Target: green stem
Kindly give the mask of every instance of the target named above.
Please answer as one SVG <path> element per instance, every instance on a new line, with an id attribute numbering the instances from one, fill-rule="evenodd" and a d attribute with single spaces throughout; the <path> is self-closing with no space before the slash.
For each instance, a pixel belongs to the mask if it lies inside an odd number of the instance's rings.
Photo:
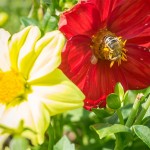
<path id="1" fill-rule="evenodd" d="M 28 17 L 31 18 L 37 18 L 37 11 L 39 7 L 40 3 L 39 5 L 39 0 L 33 0 L 33 3 L 30 11 Z"/>
<path id="2" fill-rule="evenodd" d="M 150 105 L 150 94 L 149 96 L 144 104 L 143 103 L 142 109 L 134 124 L 140 124 L 148 109 Z"/>
<path id="3" fill-rule="evenodd" d="M 120 120 L 120 124 L 124 125 L 124 120 L 120 109 L 116 109 L 118 110 L 116 111 L 119 119 Z"/>
<path id="4" fill-rule="evenodd" d="M 114 150 L 123 150 L 124 148 L 123 147 L 122 138 L 121 140 L 121 135 L 118 133 L 115 134 L 116 138 L 115 146 Z"/>
<path id="5" fill-rule="evenodd" d="M 136 98 L 134 102 L 133 107 L 129 116 L 125 125 L 128 127 L 131 127 L 136 117 L 137 113 L 139 109 L 140 104 L 140 100 L 143 95 L 142 93 L 139 93 Z"/>
<path id="6" fill-rule="evenodd" d="M 62 117 L 62 115 L 57 115 L 53 117 L 53 123 L 55 130 L 56 128 L 54 135 L 55 133 L 55 141 L 56 143 L 59 139 L 60 141 L 61 136 L 62 138 L 63 130 Z"/>
<path id="7" fill-rule="evenodd" d="M 48 129 L 49 139 L 48 150 L 53 150 L 54 142 L 54 129 L 52 125 L 50 123 L 50 125 Z"/>

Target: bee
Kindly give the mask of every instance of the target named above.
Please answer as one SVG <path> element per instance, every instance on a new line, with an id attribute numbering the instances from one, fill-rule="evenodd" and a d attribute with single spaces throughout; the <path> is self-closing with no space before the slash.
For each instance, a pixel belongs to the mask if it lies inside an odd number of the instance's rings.
<path id="1" fill-rule="evenodd" d="M 106 59 L 111 61 L 115 61 L 120 59 L 122 57 L 123 43 L 120 38 L 109 35 L 107 36 L 105 36 L 104 39 L 105 48 L 103 48 L 107 51 L 109 51 L 109 54 L 108 54 Z"/>

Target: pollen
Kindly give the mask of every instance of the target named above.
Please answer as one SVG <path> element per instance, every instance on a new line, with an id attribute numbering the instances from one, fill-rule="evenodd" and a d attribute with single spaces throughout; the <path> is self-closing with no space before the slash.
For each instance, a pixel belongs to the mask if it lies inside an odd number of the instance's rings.
<path id="1" fill-rule="evenodd" d="M 105 60 L 110 61 L 110 68 L 114 65 L 115 61 L 118 65 L 118 66 L 122 64 L 120 63 L 123 61 L 127 61 L 127 57 L 126 54 L 127 50 L 124 48 L 126 43 L 126 40 L 123 40 L 122 37 L 118 37 L 113 33 L 109 31 L 106 29 L 102 29 L 94 35 L 93 34 L 91 47 L 93 52 L 92 58 L 94 56 L 98 63 L 99 58 L 101 60 Z M 92 64 L 93 62 L 93 58 L 91 62 Z"/>
<path id="2" fill-rule="evenodd" d="M 24 92 L 24 83 L 25 83 L 23 78 L 21 74 L 17 72 L 13 71 L 9 71 L 5 72 L 0 72 L 0 103 L 6 104 L 10 103 L 18 97 L 22 95 Z"/>

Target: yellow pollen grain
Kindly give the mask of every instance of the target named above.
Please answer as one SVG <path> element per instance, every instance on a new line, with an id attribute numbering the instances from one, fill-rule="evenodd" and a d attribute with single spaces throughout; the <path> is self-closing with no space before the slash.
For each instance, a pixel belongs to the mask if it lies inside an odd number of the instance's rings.
<path id="1" fill-rule="evenodd" d="M 9 71 L 5 72 L 0 72 L 0 103 L 2 103 L 7 104 L 11 102 L 17 97 L 24 93 L 24 81 L 22 76 L 18 73 L 14 71 Z"/>

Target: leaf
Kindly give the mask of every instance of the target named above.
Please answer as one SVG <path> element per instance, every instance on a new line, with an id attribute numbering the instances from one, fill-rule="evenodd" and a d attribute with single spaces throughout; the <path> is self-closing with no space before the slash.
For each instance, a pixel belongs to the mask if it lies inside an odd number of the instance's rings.
<path id="1" fill-rule="evenodd" d="M 10 150 L 27 150 L 28 146 L 29 146 L 29 144 L 28 140 L 24 138 L 19 136 L 16 136 L 11 140 L 10 145 Z"/>
<path id="2" fill-rule="evenodd" d="M 38 26 L 38 22 L 34 19 L 29 18 L 25 17 L 21 17 L 20 20 L 23 26 L 24 25 L 26 27 L 31 25 L 35 25 Z"/>
<path id="3" fill-rule="evenodd" d="M 63 136 L 56 144 L 54 147 L 54 150 L 75 150 L 75 145 L 70 143 L 69 139 L 65 136 Z"/>
<path id="4" fill-rule="evenodd" d="M 133 104 L 129 104 L 125 105 L 125 106 L 121 108 L 121 112 L 123 116 L 124 120 L 128 118 L 131 112 L 131 110 L 133 106 Z"/>
<path id="5" fill-rule="evenodd" d="M 97 109 L 93 108 L 92 110 L 96 115 L 97 117 L 102 118 L 102 119 L 110 116 L 111 114 L 105 110 L 103 109 Z"/>
<path id="6" fill-rule="evenodd" d="M 92 125 L 91 128 L 93 128 L 99 136 L 100 140 L 101 139 L 111 134 L 122 132 L 132 133 L 131 132 L 129 128 L 125 126 L 120 124 L 116 124 L 112 125 L 107 123 L 100 123 L 98 124 Z"/>
<path id="7" fill-rule="evenodd" d="M 143 94 L 147 96 L 147 93 L 149 89 L 148 89 L 146 92 L 144 88 L 144 90 L 130 90 L 126 91 L 125 95 L 124 96 L 124 105 L 131 104 L 133 104 L 135 100 L 138 93 L 145 93 Z M 144 96 L 141 98 L 141 101 L 144 97 Z"/>
<path id="8" fill-rule="evenodd" d="M 118 122 L 118 116 L 116 112 L 113 114 L 113 115 L 104 119 L 107 123 L 112 124 L 117 124 Z"/>
<path id="9" fill-rule="evenodd" d="M 47 21 L 47 25 L 45 27 L 45 32 L 53 31 L 53 30 L 57 29 L 58 24 L 58 20 L 56 16 L 51 16 L 48 22 Z"/>
<path id="10" fill-rule="evenodd" d="M 124 95 L 124 90 L 122 85 L 120 84 L 122 83 L 117 83 L 115 87 L 115 92 L 119 97 L 122 102 Z"/>
<path id="11" fill-rule="evenodd" d="M 147 126 L 139 125 L 134 125 L 133 128 L 136 135 L 146 144 L 147 144 L 147 145 L 150 149 L 150 130 Z"/>
<path id="12" fill-rule="evenodd" d="M 143 119 L 141 124 L 145 126 L 146 126 L 150 127 L 150 115 L 148 116 L 147 116 Z"/>

